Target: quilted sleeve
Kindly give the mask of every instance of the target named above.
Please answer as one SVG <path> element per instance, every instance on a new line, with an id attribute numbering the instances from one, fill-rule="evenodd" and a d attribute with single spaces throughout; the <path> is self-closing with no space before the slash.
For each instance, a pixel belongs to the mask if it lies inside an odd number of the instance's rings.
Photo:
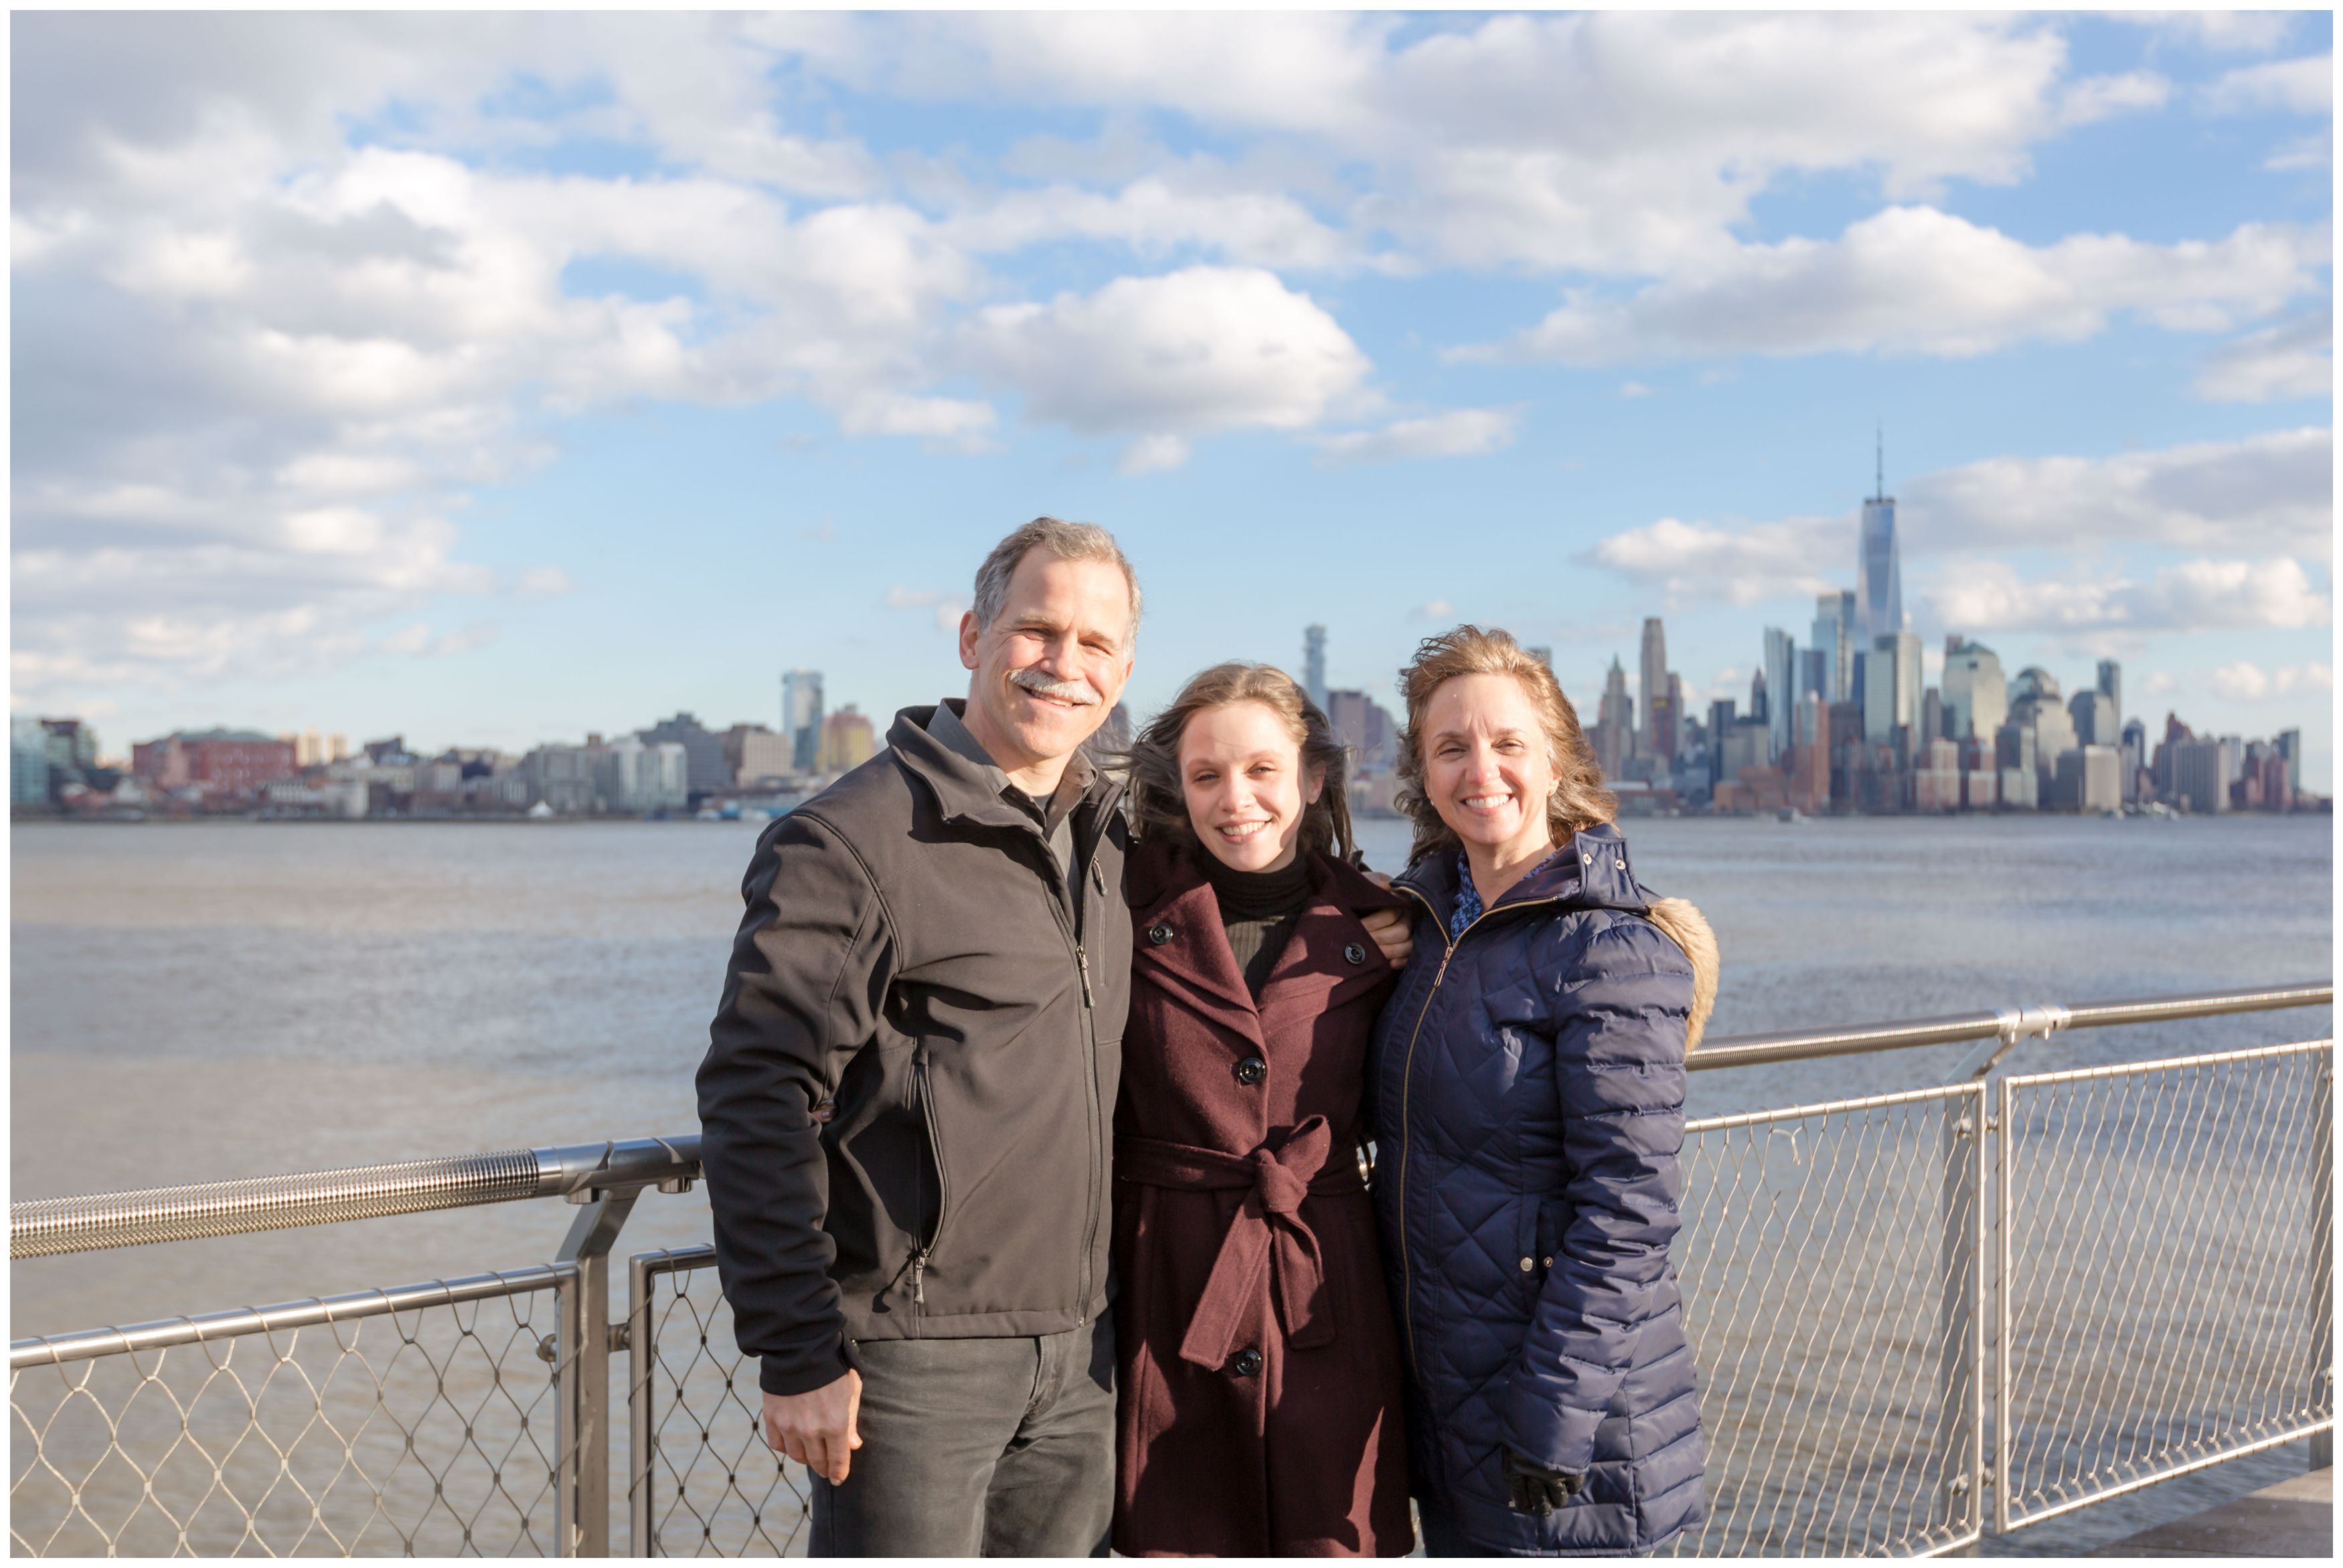
<path id="1" fill-rule="evenodd" d="M 1510 1381 L 1503 1413 L 1503 1441 L 1526 1457 L 1554 1469 L 1584 1474 L 1592 1463 L 1595 1432 L 1631 1363 L 1636 1330 L 1651 1313 L 1678 1226 L 1685 1082 L 1684 1043 L 1694 984 L 1691 964 L 1675 943 L 1642 919 L 1622 918 L 1594 928 L 1558 977 L 1554 1021 L 1555 1075 L 1567 1174 L 1562 1191 L 1544 1195 L 1549 1207 L 1559 1204 L 1565 1223 Z"/>

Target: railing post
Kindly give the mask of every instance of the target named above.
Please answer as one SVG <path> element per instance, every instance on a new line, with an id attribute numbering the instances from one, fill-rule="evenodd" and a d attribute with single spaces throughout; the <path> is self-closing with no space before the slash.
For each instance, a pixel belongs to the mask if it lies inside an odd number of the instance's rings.
<path id="1" fill-rule="evenodd" d="M 612 1190 L 580 1190 L 571 1200 L 585 1202 L 561 1246 L 558 1261 L 577 1265 L 576 1283 L 562 1315 L 558 1364 L 562 1370 L 562 1412 L 566 1423 L 558 1456 L 563 1555 L 606 1556 L 609 1554 L 610 1473 L 608 1253 L 640 1191 L 639 1187 Z"/>
<path id="2" fill-rule="evenodd" d="M 2312 1107 L 2313 1127 L 2310 1203 L 2311 1249 L 2312 1355 L 2314 1407 L 2317 1395 L 2323 1391 L 2332 1415 L 2334 1394 L 2334 1323 L 2331 1311 L 2334 1256 L 2333 1115 L 2333 1058 L 2331 1050 L 2322 1062 L 2314 1057 Z M 2332 1427 L 2309 1438 L 2308 1468 L 2316 1471 L 2333 1464 L 2333 1432 Z"/>
<path id="3" fill-rule="evenodd" d="M 1940 1453 L 1957 1458 L 1957 1472 L 1946 1478 L 1946 1484 L 1963 1497 L 1959 1515 L 1965 1528 L 1981 1531 L 1982 1462 L 1980 1409 L 1981 1304 L 1978 1296 L 1984 1095 L 1971 1089 L 1944 1100 L 1940 1141 L 1939 1344 L 1937 1437 Z"/>
<path id="4" fill-rule="evenodd" d="M 630 1418 L 628 1504 L 629 1555 L 643 1558 L 653 1556 L 655 1549 L 650 1493 L 651 1453 L 655 1439 L 655 1419 L 650 1382 L 655 1352 L 652 1332 L 652 1293 L 649 1266 L 657 1253 L 637 1253 L 628 1260 L 628 1333 L 629 1379 L 628 1407 Z"/>
<path id="5" fill-rule="evenodd" d="M 2016 1487 L 2012 1469 L 2012 1417 L 2014 1305 L 2014 1226 L 2016 1216 L 2015 1183 L 2016 1170 L 2016 1101 L 2012 1081 L 2006 1077 L 1999 1084 L 1998 1110 L 1995 1119 L 1997 1145 L 1995 1296 L 1997 1315 L 1994 1362 L 1996 1392 L 1995 1456 L 1990 1477 L 1995 1495 L 1995 1530 L 1999 1534 L 2009 1531 Z"/>

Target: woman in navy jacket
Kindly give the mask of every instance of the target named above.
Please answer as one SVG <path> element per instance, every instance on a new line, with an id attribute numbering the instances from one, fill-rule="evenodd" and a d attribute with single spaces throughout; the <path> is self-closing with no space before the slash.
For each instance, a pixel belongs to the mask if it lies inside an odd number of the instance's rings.
<path id="1" fill-rule="evenodd" d="M 1653 900 L 1637 883 L 1591 750 L 1552 673 L 1503 633 L 1466 626 L 1424 642 L 1402 678 L 1408 710 L 1400 768 L 1416 831 L 1411 867 L 1394 885 L 1416 904 L 1414 955 L 1380 1020 L 1371 1079 L 1378 1152 L 1373 1191 L 1408 1383 L 1411 1471 L 1428 1550 L 1435 1555 L 1612 1554 L 1651 1551 L 1702 1520 L 1704 1446 L 1671 1245 L 1677 1230 L 1685 1059 L 1715 997 L 1715 946 L 1697 911 L 1680 900 Z"/>

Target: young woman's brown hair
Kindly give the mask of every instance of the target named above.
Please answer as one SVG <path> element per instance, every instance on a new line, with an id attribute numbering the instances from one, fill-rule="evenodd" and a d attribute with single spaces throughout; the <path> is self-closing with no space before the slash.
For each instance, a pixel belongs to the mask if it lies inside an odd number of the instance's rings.
<path id="1" fill-rule="evenodd" d="M 1304 787 L 1312 773 L 1323 779 L 1319 799 L 1304 807 L 1298 846 L 1301 853 L 1330 852 L 1347 860 L 1355 849 L 1348 806 L 1346 753 L 1323 713 L 1289 675 L 1275 667 L 1232 661 L 1209 668 L 1191 678 L 1170 705 L 1138 734 L 1127 753 L 1134 815 L 1143 837 L 1161 834 L 1180 842 L 1195 843 L 1181 777 L 1179 749 L 1188 720 L 1200 711 L 1236 701 L 1255 701 L 1274 713 L 1300 749 Z"/>
<path id="2" fill-rule="evenodd" d="M 1424 794 L 1422 724 L 1433 693 L 1449 679 L 1473 673 L 1513 676 L 1540 715 L 1557 782 L 1547 804 L 1548 824 L 1558 845 L 1585 828 L 1614 820 L 1617 808 L 1574 709 L 1547 665 L 1522 649 L 1508 632 L 1465 624 L 1423 641 L 1399 679 L 1406 714 L 1400 741 L 1398 805 L 1414 824 L 1411 862 L 1437 849 L 1456 849 L 1459 841 Z"/>

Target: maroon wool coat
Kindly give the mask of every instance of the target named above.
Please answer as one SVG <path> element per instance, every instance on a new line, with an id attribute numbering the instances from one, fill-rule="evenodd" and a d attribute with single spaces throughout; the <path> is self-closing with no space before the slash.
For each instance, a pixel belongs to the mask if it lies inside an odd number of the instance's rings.
<path id="1" fill-rule="evenodd" d="M 1358 1176 L 1367 1049 L 1379 1007 L 1394 978 L 1359 917 L 1402 902 L 1332 857 L 1316 857 L 1316 889 L 1254 1004 L 1226 939 L 1216 897 L 1189 849 L 1157 842 L 1132 849 L 1124 883 L 1132 911 L 1133 975 L 1118 1112 L 1113 1247 L 1119 1286 L 1118 1493 L 1112 1540 L 1120 1553 L 1150 1555 L 1405 1555 L 1411 1549 L 1400 1355 L 1369 1201 Z"/>

